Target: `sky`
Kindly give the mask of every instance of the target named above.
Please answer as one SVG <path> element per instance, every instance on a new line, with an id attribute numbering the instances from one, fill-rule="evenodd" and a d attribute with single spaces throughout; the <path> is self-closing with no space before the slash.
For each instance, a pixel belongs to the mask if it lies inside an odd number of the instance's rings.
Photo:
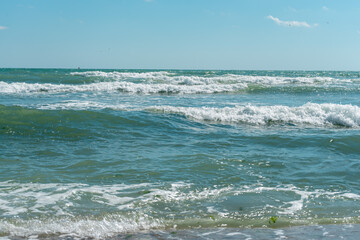
<path id="1" fill-rule="evenodd" d="M 261 70 L 347 70 L 360 71 L 360 0 L 354 0 L 224 0 L 0 0 L 0 68 L 76 68 L 137 69 L 208 69 Z"/>

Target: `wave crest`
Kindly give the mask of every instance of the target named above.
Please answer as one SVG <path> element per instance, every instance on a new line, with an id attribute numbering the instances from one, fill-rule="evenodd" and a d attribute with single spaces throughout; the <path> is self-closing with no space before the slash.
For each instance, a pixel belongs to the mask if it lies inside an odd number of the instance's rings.
<path id="1" fill-rule="evenodd" d="M 333 104 L 322 104 L 309 103 L 298 107 L 291 107 L 278 105 L 274 106 L 255 106 L 251 105 L 234 107 L 216 108 L 200 107 L 202 108 L 190 107 L 155 106 L 157 107 L 147 108 L 150 111 L 173 114 L 179 114 L 191 119 L 198 121 L 204 121 L 226 123 L 260 125 L 278 124 L 324 126 L 339 126 L 353 128 L 358 128 L 360 125 L 360 109 L 358 106 Z"/>
<path id="2" fill-rule="evenodd" d="M 178 84 L 199 85 L 205 84 L 234 83 L 271 85 L 292 84 L 321 84 L 343 82 L 349 83 L 353 81 L 349 79 L 338 79 L 330 77 L 321 77 L 317 76 L 307 77 L 303 77 L 295 76 L 291 77 L 279 76 L 260 76 L 236 74 L 228 73 L 220 75 L 213 74 L 197 75 L 180 75 L 166 71 L 150 72 L 121 72 L 115 71 L 111 72 L 97 71 L 87 71 L 83 72 L 75 72 L 69 73 L 74 76 L 93 77 L 118 81 L 121 80 L 128 80 L 141 79 L 145 82 L 151 83 L 154 82 L 158 82 Z"/>
<path id="3" fill-rule="evenodd" d="M 0 93 L 14 94 L 23 93 L 55 93 L 78 92 L 121 92 L 137 94 L 198 94 L 231 92 L 235 92 L 245 88 L 247 84 L 233 84 L 223 85 L 219 84 L 199 85 L 191 86 L 193 85 L 160 84 L 148 84 L 125 82 L 106 82 L 77 85 L 55 84 L 50 84 L 12 83 L 0 82 Z"/>

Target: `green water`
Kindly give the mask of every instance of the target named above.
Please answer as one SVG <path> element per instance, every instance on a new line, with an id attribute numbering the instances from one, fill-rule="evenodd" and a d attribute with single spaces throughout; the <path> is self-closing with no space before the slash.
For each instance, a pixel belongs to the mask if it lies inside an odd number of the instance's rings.
<path id="1" fill-rule="evenodd" d="M 154 70 L 86 70 L 36 69 L 0 69 L 0 236 L 63 236 L 100 238 L 122 236 L 130 233 L 138 237 L 152 237 L 146 233 L 166 230 L 169 238 L 171 231 L 180 231 L 185 239 L 219 230 L 220 236 L 237 238 L 233 228 L 274 229 L 296 226 L 335 224 L 340 232 L 349 225 L 358 230 L 360 206 L 359 169 L 360 143 L 360 72 L 216 71 Z M 268 223 L 271 216 L 278 216 L 275 224 Z M 289 237 L 298 228 L 291 228 Z M 309 227 L 315 234 L 317 227 Z"/>

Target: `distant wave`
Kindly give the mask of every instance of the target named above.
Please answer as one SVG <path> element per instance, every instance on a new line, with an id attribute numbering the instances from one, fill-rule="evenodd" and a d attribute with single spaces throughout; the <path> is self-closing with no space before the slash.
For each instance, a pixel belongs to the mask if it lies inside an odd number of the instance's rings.
<path id="1" fill-rule="evenodd" d="M 116 79 L 135 78 L 142 78 L 146 79 L 159 78 L 170 76 L 172 74 L 166 71 L 150 72 L 119 72 L 115 71 L 113 72 L 93 71 L 87 71 L 85 72 L 73 72 L 69 74 L 72 75 L 76 76 L 93 77 L 99 77 Z"/>
<path id="2" fill-rule="evenodd" d="M 339 83 L 337 82 L 345 83 L 349 83 L 353 81 L 349 79 L 338 79 L 330 77 L 294 77 L 272 76 L 257 76 L 247 75 L 229 74 L 229 73 L 221 75 L 180 75 L 166 71 L 152 72 L 142 72 L 138 73 L 134 72 L 119 72 L 87 71 L 85 72 L 74 72 L 70 75 L 89 77 L 97 77 L 105 79 L 120 80 L 126 80 L 141 79 L 148 83 L 159 82 L 177 84 L 195 85 L 212 84 L 229 84 L 234 83 L 272 85 L 295 84 L 316 84 Z"/>
<path id="3" fill-rule="evenodd" d="M 323 91 L 359 91 L 359 81 L 355 79 L 338 79 L 330 77 L 320 77 L 316 76 L 310 77 L 259 76 L 230 74 L 228 73 L 220 75 L 213 74 L 191 75 L 181 75 L 165 71 L 151 72 L 119 72 L 88 71 L 84 72 L 72 72 L 67 76 L 84 76 L 85 80 L 76 79 L 77 84 L 51 83 L 6 82 L 0 80 L 0 93 L 7 94 L 67 93 L 76 92 L 120 92 L 132 94 L 202 94 L 225 93 L 235 93 L 241 91 L 253 92 L 260 91 L 274 90 L 274 88 L 287 92 Z"/>
<path id="4" fill-rule="evenodd" d="M 235 92 L 245 88 L 247 85 L 242 83 L 234 84 L 217 84 L 195 85 L 158 84 L 149 84 L 125 82 L 105 82 L 86 84 L 79 85 L 61 84 L 49 84 L 27 83 L 12 83 L 0 82 L 0 93 L 14 94 L 29 93 L 53 93 L 76 92 L 122 92 L 136 94 L 201 94 Z"/>
<path id="5" fill-rule="evenodd" d="M 184 107 L 160 106 L 148 108 L 149 111 L 172 114 L 179 114 L 196 121 L 205 121 L 232 124 L 245 124 L 258 125 L 281 124 L 300 125 L 323 126 L 339 126 L 353 128 L 358 128 L 360 125 L 360 109 L 358 106 L 333 104 L 322 104 L 309 103 L 298 107 L 291 107 L 278 105 L 272 106 L 255 106 L 251 105 L 235 107 L 216 108 L 200 107 L 202 108 L 192 107 Z"/>

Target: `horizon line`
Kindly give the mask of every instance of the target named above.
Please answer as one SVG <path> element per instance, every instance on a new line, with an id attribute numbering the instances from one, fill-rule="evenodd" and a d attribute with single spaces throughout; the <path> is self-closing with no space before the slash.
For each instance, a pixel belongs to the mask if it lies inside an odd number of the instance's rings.
<path id="1" fill-rule="evenodd" d="M 0 67 L 0 69 L 40 69 L 46 69 L 50 70 L 51 69 L 72 70 L 143 70 L 147 71 L 156 70 L 160 70 L 181 71 L 305 71 L 303 72 L 310 71 L 319 72 L 323 71 L 332 72 L 360 72 L 360 70 L 333 70 L 315 69 L 311 70 L 307 69 L 218 69 L 214 69 L 188 68 L 90 68 L 85 68 L 77 67 L 73 68 L 65 67 Z"/>

